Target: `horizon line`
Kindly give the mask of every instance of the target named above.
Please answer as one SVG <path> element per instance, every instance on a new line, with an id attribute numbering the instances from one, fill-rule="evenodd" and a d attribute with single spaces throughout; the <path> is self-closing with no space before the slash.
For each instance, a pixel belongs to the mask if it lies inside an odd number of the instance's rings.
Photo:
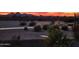
<path id="1" fill-rule="evenodd" d="M 42 15 L 43 16 L 74 16 L 74 12 L 20 12 L 18 13 L 25 14 L 30 14 L 38 16 Z M 6 15 L 10 13 L 14 13 L 14 14 L 18 12 L 0 12 L 0 15 Z M 79 12 L 76 12 L 77 15 L 79 15 Z"/>

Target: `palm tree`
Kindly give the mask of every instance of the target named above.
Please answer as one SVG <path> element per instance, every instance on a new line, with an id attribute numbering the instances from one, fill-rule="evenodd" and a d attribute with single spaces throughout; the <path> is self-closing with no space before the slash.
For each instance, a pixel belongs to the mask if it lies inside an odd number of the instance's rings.
<path id="1" fill-rule="evenodd" d="M 48 42 L 49 40 L 48 45 L 51 46 L 55 46 L 56 45 L 58 41 L 60 41 L 62 37 L 62 32 L 57 28 L 53 26 L 50 26 L 48 30 Z"/>
<path id="2" fill-rule="evenodd" d="M 68 40 L 66 36 L 63 36 L 63 34 L 60 29 L 57 28 L 53 26 L 50 26 L 48 30 L 48 36 L 47 41 L 47 45 L 53 47 L 53 46 L 57 47 L 55 46 L 60 47 L 69 46 L 70 42 L 69 38 Z"/>

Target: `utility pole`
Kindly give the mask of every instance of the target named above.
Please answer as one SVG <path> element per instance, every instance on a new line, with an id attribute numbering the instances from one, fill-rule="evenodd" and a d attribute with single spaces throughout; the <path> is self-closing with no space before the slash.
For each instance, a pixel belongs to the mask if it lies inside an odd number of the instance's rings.
<path id="1" fill-rule="evenodd" d="M 76 15 L 76 13 L 74 13 L 74 30 L 77 31 L 78 30 L 77 26 L 78 27 Z"/>
<path id="2" fill-rule="evenodd" d="M 76 19 L 76 13 L 74 13 L 74 25 L 76 25 L 77 24 Z"/>

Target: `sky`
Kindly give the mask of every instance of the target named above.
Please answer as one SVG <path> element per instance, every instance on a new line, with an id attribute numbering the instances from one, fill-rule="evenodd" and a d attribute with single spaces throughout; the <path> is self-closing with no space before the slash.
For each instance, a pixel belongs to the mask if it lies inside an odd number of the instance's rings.
<path id="1" fill-rule="evenodd" d="M 79 2 L 79 1 L 75 0 L 27 0 L 29 1 L 25 0 L 5 0 L 7 1 L 3 0 L 1 1 L 0 2 L 0 14 L 4 14 L 3 15 L 10 13 L 8 12 L 18 12 L 16 11 L 23 13 L 31 14 L 39 16 L 39 15 L 48 16 L 73 16 L 74 14 L 74 12 L 79 12 L 79 6 L 78 8 Z M 29 11 L 31 12 L 28 12 Z"/>
<path id="2" fill-rule="evenodd" d="M 31 14 L 39 16 L 39 15 L 46 16 L 73 16 L 74 14 L 74 12 L 20 12 L 20 13 L 24 14 L 22 13 L 27 14 Z M 0 12 L 1 15 L 5 15 L 11 12 Z M 15 13 L 15 12 L 14 11 L 14 13 Z"/>
<path id="3" fill-rule="evenodd" d="M 79 12 L 79 0 L 1 0 L 0 3 L 0 11 L 9 12 L 18 12 L 16 11 L 21 12 L 29 12 L 27 11 L 34 12 L 40 12 L 38 11 L 42 12 L 40 11 L 45 12 Z"/>

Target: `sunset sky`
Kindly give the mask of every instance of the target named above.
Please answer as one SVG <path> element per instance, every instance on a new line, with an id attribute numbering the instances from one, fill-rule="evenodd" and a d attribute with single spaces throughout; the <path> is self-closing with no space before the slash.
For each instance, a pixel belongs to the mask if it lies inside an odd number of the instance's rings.
<path id="1" fill-rule="evenodd" d="M 48 16 L 73 16 L 74 14 L 74 12 L 20 12 L 20 13 L 24 14 L 23 13 L 27 14 L 31 14 L 39 16 L 39 15 Z M 11 12 L 0 12 L 0 14 L 5 15 Z M 15 13 L 15 12 L 14 11 L 14 13 Z"/>

